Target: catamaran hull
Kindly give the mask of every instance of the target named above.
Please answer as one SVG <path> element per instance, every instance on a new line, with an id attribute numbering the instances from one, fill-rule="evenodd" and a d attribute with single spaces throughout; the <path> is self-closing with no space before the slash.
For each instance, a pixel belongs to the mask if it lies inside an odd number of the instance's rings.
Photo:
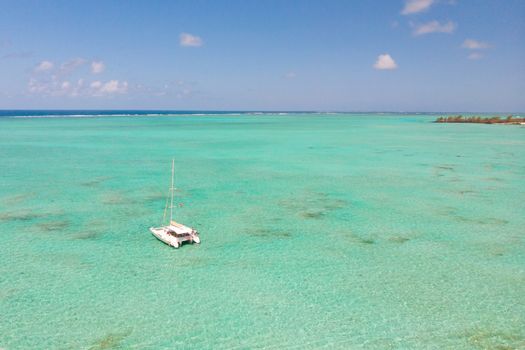
<path id="1" fill-rule="evenodd" d="M 200 239 L 197 234 L 180 237 L 177 237 L 170 234 L 165 230 L 161 228 L 157 228 L 151 227 L 150 230 L 153 235 L 159 240 L 170 246 L 175 248 L 179 248 L 182 244 L 182 243 L 186 241 L 191 242 L 200 243 Z"/>
<path id="2" fill-rule="evenodd" d="M 160 229 L 150 228 L 151 233 L 159 240 L 170 246 L 174 247 L 175 248 L 179 248 L 180 244 L 180 243 L 176 238 L 169 235 L 163 230 Z"/>

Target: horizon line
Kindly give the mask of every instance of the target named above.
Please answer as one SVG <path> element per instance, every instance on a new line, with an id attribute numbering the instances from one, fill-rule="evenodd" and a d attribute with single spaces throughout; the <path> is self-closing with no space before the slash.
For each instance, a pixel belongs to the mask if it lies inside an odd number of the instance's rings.
<path id="1" fill-rule="evenodd" d="M 166 109 L 120 109 L 116 108 L 106 109 L 98 109 L 94 108 L 82 109 L 70 109 L 50 108 L 38 109 L 34 108 L 28 109 L 14 109 L 0 108 L 0 112 L 25 111 L 38 111 L 43 112 L 48 111 L 67 112 L 71 111 L 80 112 L 89 112 L 93 111 L 102 112 L 124 112 L 128 111 L 143 112 L 162 112 L 166 113 L 173 112 L 188 112 L 192 113 L 196 112 L 205 113 L 211 113 L 215 112 L 226 113 L 339 113 L 349 113 L 353 114 L 362 113 L 383 114 L 387 113 L 410 114 L 428 114 L 473 113 L 488 114 L 486 113 L 499 114 L 524 114 L 525 112 L 513 111 L 408 111 L 378 110 L 279 110 L 251 109 Z"/>

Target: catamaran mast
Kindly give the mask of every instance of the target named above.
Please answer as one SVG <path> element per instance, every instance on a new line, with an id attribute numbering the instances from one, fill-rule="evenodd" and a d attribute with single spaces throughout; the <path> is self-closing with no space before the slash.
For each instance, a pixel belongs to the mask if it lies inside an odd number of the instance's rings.
<path id="1" fill-rule="evenodd" d="M 170 190 L 171 192 L 171 196 L 170 213 L 170 225 L 172 220 L 173 206 L 174 188 L 174 159 L 172 159 L 172 169 L 171 186 Z"/>

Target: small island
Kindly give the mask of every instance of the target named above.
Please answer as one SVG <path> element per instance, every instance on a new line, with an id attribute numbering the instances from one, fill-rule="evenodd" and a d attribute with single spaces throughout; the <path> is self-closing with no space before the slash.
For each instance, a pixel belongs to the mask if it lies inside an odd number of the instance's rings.
<path id="1" fill-rule="evenodd" d="M 491 124 L 511 124 L 516 125 L 525 124 L 525 118 L 517 117 L 510 115 L 506 117 L 493 116 L 489 117 L 473 116 L 467 116 L 458 115 L 454 116 L 445 116 L 439 117 L 433 122 L 438 123 L 468 123 Z"/>

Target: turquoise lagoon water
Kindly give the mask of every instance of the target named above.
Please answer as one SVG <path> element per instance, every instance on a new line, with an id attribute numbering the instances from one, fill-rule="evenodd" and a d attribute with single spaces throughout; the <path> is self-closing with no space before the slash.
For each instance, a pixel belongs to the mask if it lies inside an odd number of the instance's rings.
<path id="1" fill-rule="evenodd" d="M 244 115 L 65 118 L 0 118 L 0 349 L 254 349 L 525 349 L 525 152 L 525 128 L 518 126 L 451 124 L 432 124 L 433 116 L 381 115 L 266 114 Z M 175 157 L 177 194 L 176 219 L 200 230 L 203 243 L 174 250 L 156 240 L 147 229 L 160 223 L 170 178 L 170 160 Z"/>

